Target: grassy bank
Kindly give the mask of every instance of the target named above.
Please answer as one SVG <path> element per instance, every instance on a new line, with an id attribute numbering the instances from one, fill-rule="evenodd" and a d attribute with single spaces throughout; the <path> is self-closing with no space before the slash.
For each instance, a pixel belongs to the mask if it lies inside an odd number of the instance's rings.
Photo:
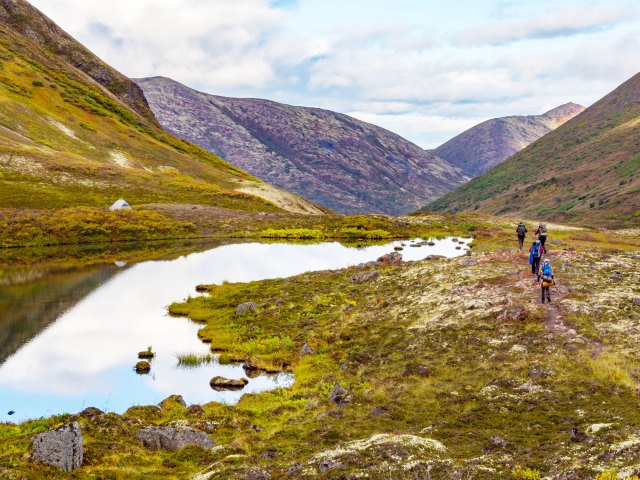
<path id="1" fill-rule="evenodd" d="M 293 387 L 243 397 L 236 406 L 208 403 L 201 417 L 174 403 L 161 409 L 137 406 L 124 415 L 63 416 L 16 425 L 0 425 L 0 474 L 21 478 L 69 478 L 44 467 L 31 465 L 25 457 L 31 434 L 77 417 L 85 432 L 86 463 L 72 478 L 196 478 L 257 478 L 267 472 L 273 478 L 406 478 L 410 479 L 593 478 L 612 467 L 627 476 L 640 470 L 640 401 L 637 396 L 640 368 L 636 353 L 640 338 L 640 238 L 636 232 L 604 232 L 552 227 L 549 242 L 558 285 L 553 290 L 553 303 L 541 305 L 524 254 L 514 252 L 513 225 L 504 220 L 439 217 L 412 217 L 389 220 L 425 232 L 474 232 L 473 256 L 375 268 L 379 276 L 361 284 L 350 279 L 360 268 L 312 273 L 290 278 L 209 287 L 209 295 L 170 306 L 171 313 L 185 315 L 202 324 L 199 335 L 227 360 L 248 359 L 264 369 L 288 369 L 296 375 Z M 145 425 L 177 422 L 208 431 L 219 446 L 210 452 L 192 447 L 175 453 L 146 451 L 135 439 L 135 430 Z M 328 397 L 337 382 L 348 391 L 337 404 Z M 254 301 L 258 310 L 236 315 L 237 304 Z M 366 228 L 396 231 L 389 225 L 373 223 Z M 287 228 L 316 228 L 313 224 L 294 223 Z M 299 355 L 305 342 L 313 353 Z M 250 231 L 265 230 L 259 224 Z"/>

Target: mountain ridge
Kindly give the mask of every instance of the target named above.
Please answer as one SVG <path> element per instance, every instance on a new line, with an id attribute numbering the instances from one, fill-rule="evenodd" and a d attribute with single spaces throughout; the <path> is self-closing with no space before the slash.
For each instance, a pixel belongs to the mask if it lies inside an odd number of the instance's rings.
<path id="1" fill-rule="evenodd" d="M 438 197 L 467 180 L 461 171 L 392 132 L 337 112 L 311 107 L 292 106 L 264 99 L 229 98 L 196 91 L 164 76 L 135 80 L 141 87 L 161 124 L 168 130 L 213 152 L 261 179 L 302 196 L 340 213 L 374 213 L 401 214 L 414 210 L 424 203 L 421 199 Z"/>
<path id="2" fill-rule="evenodd" d="M 589 224 L 606 227 L 637 226 L 640 222 L 640 73 L 630 78 L 577 116 L 482 175 L 426 206 L 422 210 L 518 215 L 574 224 Z"/>
<path id="3" fill-rule="evenodd" d="M 540 115 L 515 115 L 490 119 L 483 122 L 463 132 L 431 151 L 434 154 L 463 170 L 468 175 L 474 177 L 483 173 L 569 120 L 584 111 L 585 107 L 569 102 L 548 111 Z"/>

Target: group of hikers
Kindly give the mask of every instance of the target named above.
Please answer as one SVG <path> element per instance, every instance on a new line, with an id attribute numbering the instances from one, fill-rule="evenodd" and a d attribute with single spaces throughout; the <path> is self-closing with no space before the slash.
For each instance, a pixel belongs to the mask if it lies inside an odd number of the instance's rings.
<path id="1" fill-rule="evenodd" d="M 541 302 L 545 304 L 545 298 L 548 303 L 551 303 L 550 287 L 555 285 L 553 271 L 549 259 L 544 259 L 541 265 L 542 256 L 547 252 L 545 245 L 547 239 L 548 233 L 546 225 L 540 223 L 534 233 L 536 238 L 529 249 L 529 263 L 531 267 L 532 274 L 537 276 L 536 282 L 540 284 L 541 288 Z M 520 252 L 523 252 L 525 237 L 528 230 L 523 222 L 519 222 L 516 230 Z"/>

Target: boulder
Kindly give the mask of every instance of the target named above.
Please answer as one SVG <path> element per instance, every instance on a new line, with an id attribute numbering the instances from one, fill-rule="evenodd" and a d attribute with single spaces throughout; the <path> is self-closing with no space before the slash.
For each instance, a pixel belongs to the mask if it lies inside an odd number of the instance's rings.
<path id="1" fill-rule="evenodd" d="M 147 448 L 151 450 L 158 450 L 175 451 L 187 446 L 198 446 L 205 449 L 212 449 L 216 444 L 206 433 L 192 428 L 181 426 L 148 426 L 138 430 L 136 434 L 136 439 L 142 443 Z"/>
<path id="2" fill-rule="evenodd" d="M 242 315 L 248 312 L 257 310 L 257 304 L 254 302 L 246 302 L 237 306 L 235 311 L 236 315 Z"/>
<path id="3" fill-rule="evenodd" d="M 403 262 L 402 258 L 402 254 L 397 252 L 393 252 L 382 256 L 377 259 L 377 262 L 383 265 L 398 265 Z"/>
<path id="4" fill-rule="evenodd" d="M 349 391 L 344 388 L 337 382 L 334 386 L 329 395 L 329 401 L 339 406 L 344 404 L 349 403 L 350 399 Z"/>
<path id="5" fill-rule="evenodd" d="M 186 407 L 186 403 L 181 395 L 174 394 L 161 401 L 158 405 L 162 410 L 166 410 L 178 406 Z"/>
<path id="6" fill-rule="evenodd" d="M 369 271 L 367 272 L 363 272 L 355 274 L 350 277 L 350 281 L 357 283 L 363 283 L 374 279 L 378 277 L 379 273 L 375 271 Z"/>
<path id="7" fill-rule="evenodd" d="M 245 467 L 235 473 L 235 478 L 242 480 L 270 480 L 272 477 L 267 471 L 261 468 L 257 467 Z"/>
<path id="8" fill-rule="evenodd" d="M 198 404 L 194 404 L 194 405 L 189 406 L 186 411 L 186 414 L 189 415 L 200 417 L 206 416 L 206 414 L 202 407 Z"/>
<path id="9" fill-rule="evenodd" d="M 87 407 L 79 414 L 80 416 L 85 418 L 92 419 L 105 413 L 101 410 L 97 408 L 93 407 Z"/>
<path id="10" fill-rule="evenodd" d="M 236 379 L 229 379 L 219 376 L 215 376 L 210 381 L 210 387 L 217 391 L 234 390 L 240 390 L 244 388 L 249 382 L 246 378 Z"/>
<path id="11" fill-rule="evenodd" d="M 43 463 L 57 468 L 65 472 L 70 472 L 81 467 L 83 460 L 83 440 L 81 428 L 78 422 L 72 422 L 57 429 L 37 434 L 32 439 L 31 450 L 32 448 L 31 461 L 38 463 Z"/>
<path id="12" fill-rule="evenodd" d="M 300 353 L 299 352 L 299 357 L 302 357 L 308 355 L 313 355 L 316 353 L 315 351 L 309 344 L 305 343 L 302 347 Z"/>

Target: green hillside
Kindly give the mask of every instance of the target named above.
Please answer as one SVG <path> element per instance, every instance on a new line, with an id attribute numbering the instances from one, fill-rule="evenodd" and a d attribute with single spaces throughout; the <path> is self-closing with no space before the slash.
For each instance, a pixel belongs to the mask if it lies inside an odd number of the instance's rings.
<path id="1" fill-rule="evenodd" d="M 638 74 L 574 118 L 499 165 L 440 199 L 427 205 L 423 210 L 458 212 L 474 211 L 493 214 L 521 215 L 568 223 L 601 226 L 628 226 L 640 224 L 640 74 Z"/>
<path id="2" fill-rule="evenodd" d="M 104 76 L 115 79 L 107 88 L 93 79 L 87 64 L 105 65 L 68 35 L 60 46 L 55 44 L 56 36 L 39 42 L 37 10 L 31 8 L 34 18 L 20 17 L 17 24 L 6 17 L 8 5 L 24 6 L 25 1 L 0 3 L 0 208 L 19 208 L 54 209 L 69 207 L 107 207 L 118 198 L 124 198 L 133 205 L 171 203 L 200 204 L 246 211 L 270 211 L 304 209 L 314 210 L 314 206 L 296 196 L 274 189 L 221 159 L 183 140 L 178 139 L 160 129 L 145 103 L 135 111 L 129 106 L 131 89 L 122 81 L 118 91 L 118 78 L 123 78 L 137 89 L 133 83 L 109 67 Z M 83 64 L 83 71 L 69 62 L 74 58 Z M 23 34 L 24 25 L 35 25 L 34 30 L 28 30 L 28 36 Z"/>

